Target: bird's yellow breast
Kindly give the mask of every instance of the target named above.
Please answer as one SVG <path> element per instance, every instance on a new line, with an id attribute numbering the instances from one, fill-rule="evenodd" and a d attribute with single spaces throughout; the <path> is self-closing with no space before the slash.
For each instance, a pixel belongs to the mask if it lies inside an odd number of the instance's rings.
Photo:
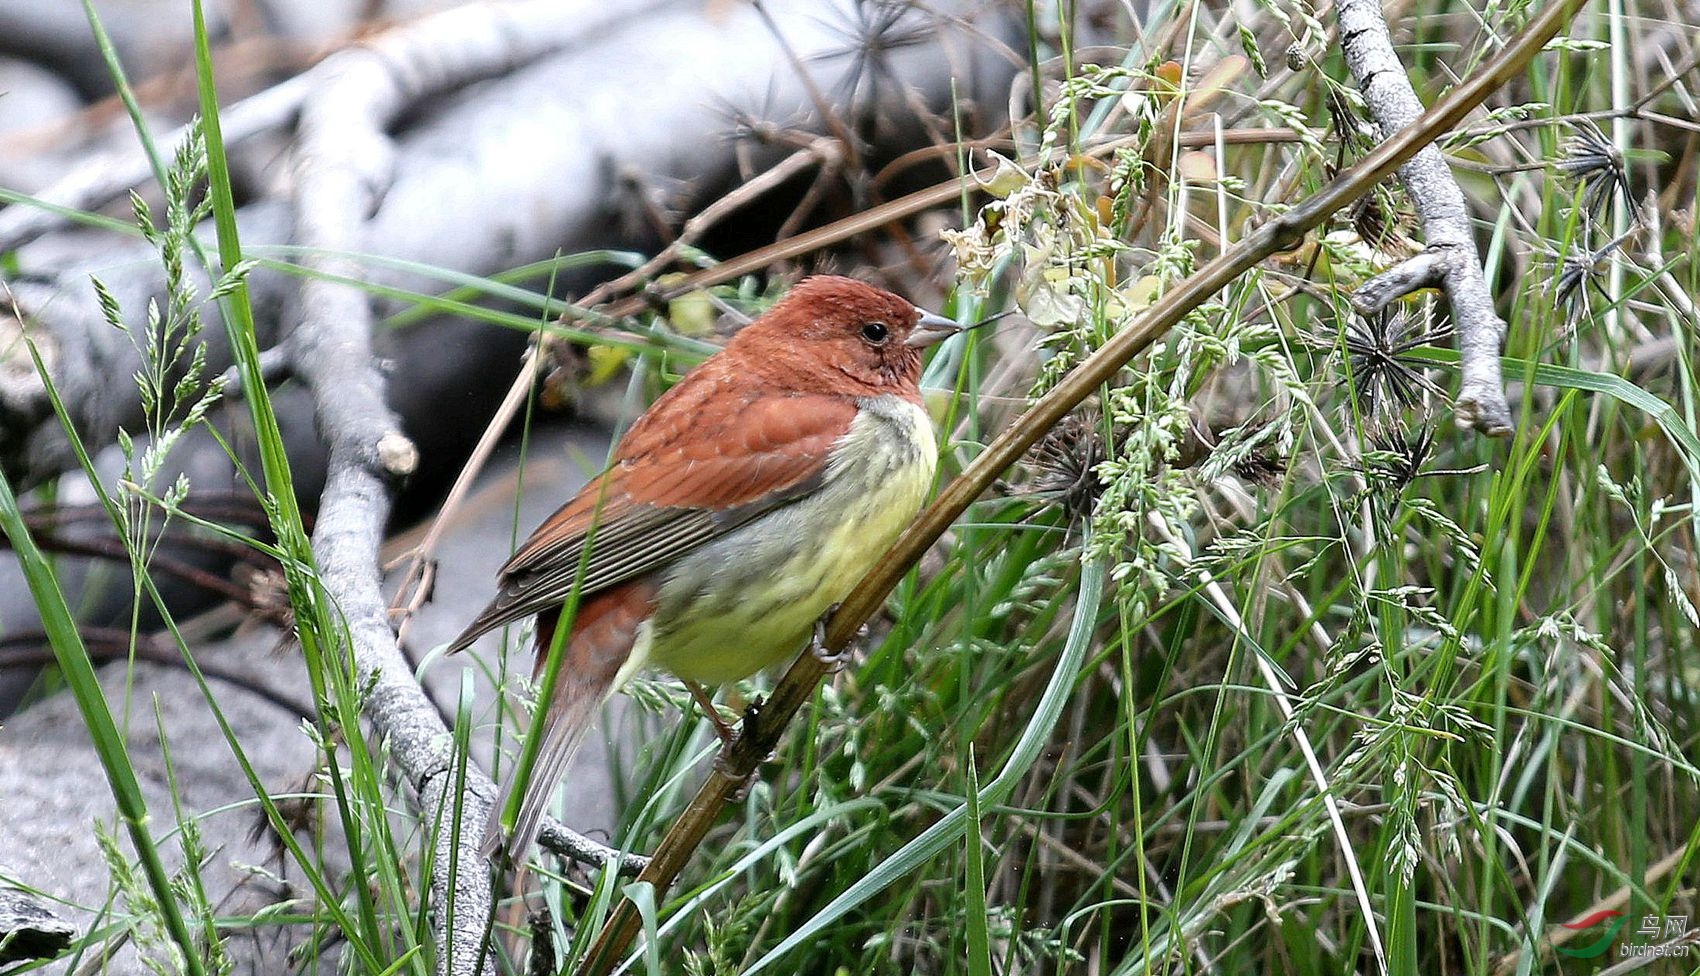
<path id="1" fill-rule="evenodd" d="M 701 684 L 718 684 L 744 677 L 784 660 L 801 647 L 824 612 L 845 597 L 912 520 L 928 495 L 936 466 L 936 445 L 930 421 L 921 407 L 894 395 L 864 399 L 848 432 L 833 446 L 822 486 L 805 497 L 769 513 L 676 561 L 658 591 L 656 613 L 641 634 L 620 680 L 644 666 L 655 666 Z"/>

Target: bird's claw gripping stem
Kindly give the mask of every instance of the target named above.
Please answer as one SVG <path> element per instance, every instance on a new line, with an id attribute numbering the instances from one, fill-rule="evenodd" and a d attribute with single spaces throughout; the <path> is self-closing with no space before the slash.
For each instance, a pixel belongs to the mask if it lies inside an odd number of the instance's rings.
<path id="1" fill-rule="evenodd" d="M 757 740 L 761 712 L 765 702 L 758 698 L 746 706 L 742 720 L 735 733 L 725 741 L 715 763 L 716 771 L 730 777 L 741 777 L 742 781 L 735 792 L 734 799 L 744 796 L 758 775 L 759 763 L 752 764 L 748 772 L 740 772 L 740 764 L 736 756 L 740 749 L 748 749 L 747 743 Z"/>
<path id="2" fill-rule="evenodd" d="M 850 660 L 852 654 L 851 643 L 837 649 L 829 649 L 826 645 L 826 631 L 828 622 L 838 609 L 836 604 L 816 621 L 808 652 L 825 667 L 829 673 L 835 673 L 843 669 Z M 859 641 L 865 638 L 868 632 L 867 624 L 863 623 L 859 628 L 855 640 Z"/>

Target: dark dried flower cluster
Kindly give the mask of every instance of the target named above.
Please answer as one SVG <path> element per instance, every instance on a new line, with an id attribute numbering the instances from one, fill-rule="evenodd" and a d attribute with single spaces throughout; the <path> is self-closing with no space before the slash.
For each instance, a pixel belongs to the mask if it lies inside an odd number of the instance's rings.
<path id="1" fill-rule="evenodd" d="M 1430 397 L 1444 399 L 1444 392 L 1428 374 L 1430 364 L 1413 354 L 1421 347 L 1440 344 L 1450 338 L 1452 329 L 1431 327 L 1428 310 L 1418 313 L 1384 311 L 1376 315 L 1358 317 L 1348 323 L 1343 341 L 1355 399 L 1366 429 L 1367 444 L 1353 468 L 1361 473 L 1372 493 L 1396 495 L 1420 477 L 1458 472 L 1423 470 L 1434 449 L 1435 427 L 1427 416 Z M 1402 423 L 1402 412 L 1417 408 L 1425 416 L 1413 429 Z"/>
<path id="2" fill-rule="evenodd" d="M 1608 302 L 1611 298 L 1600 283 L 1599 274 L 1608 267 L 1611 254 L 1620 248 L 1638 228 L 1632 228 L 1594 252 L 1568 253 L 1556 262 L 1559 266 L 1554 286 L 1555 299 L 1565 310 L 1567 319 L 1573 324 L 1592 313 L 1587 297 L 1590 289 Z"/>
<path id="3" fill-rule="evenodd" d="M 1102 430 L 1102 419 L 1096 411 L 1078 411 L 1066 417 L 1048 432 L 1031 450 L 1029 455 L 1030 481 L 1014 489 L 1012 493 L 1044 499 L 1060 507 L 1073 519 L 1090 518 L 1103 488 L 1095 471 L 1108 456 Z"/>
<path id="4" fill-rule="evenodd" d="M 849 104 L 859 107 L 878 103 L 881 84 L 896 84 L 889 62 L 891 52 L 930 41 L 938 28 L 930 19 L 920 14 L 917 5 L 909 0 L 857 0 L 834 22 L 827 22 L 827 27 L 845 41 L 844 46 L 815 56 L 816 61 L 846 60 L 848 64 L 836 88 Z"/>
<path id="5" fill-rule="evenodd" d="M 1583 190 L 1583 241 L 1590 240 L 1605 217 L 1612 199 L 1618 198 L 1633 221 L 1629 230 L 1596 250 L 1584 250 L 1555 259 L 1554 300 L 1562 308 L 1572 329 L 1593 313 L 1588 298 L 1590 289 L 1609 300 L 1609 296 L 1598 280 L 1599 274 L 1611 265 L 1610 258 L 1640 226 L 1638 213 L 1634 207 L 1624 155 L 1593 121 L 1584 119 L 1573 123 L 1573 135 L 1564 142 L 1564 155 L 1552 164 L 1559 172 L 1581 183 Z"/>
<path id="6" fill-rule="evenodd" d="M 1403 312 L 1384 311 L 1371 316 L 1357 317 L 1347 323 L 1344 341 L 1349 371 L 1360 410 L 1375 420 L 1393 409 L 1408 409 L 1417 406 L 1425 392 L 1440 396 L 1445 395 L 1425 372 L 1426 364 L 1410 354 L 1418 348 L 1443 342 L 1450 337 L 1451 330 L 1430 328 L 1417 326 L 1418 316 Z"/>
<path id="7" fill-rule="evenodd" d="M 1398 212 L 1388 195 L 1378 190 L 1361 196 L 1349 209 L 1352 227 L 1364 244 L 1385 254 L 1408 255 L 1415 252 L 1406 231 L 1408 215 Z"/>
<path id="8" fill-rule="evenodd" d="M 1277 485 L 1286 474 L 1289 466 L 1289 460 L 1277 453 L 1266 451 L 1254 451 L 1235 463 L 1232 470 L 1243 481 L 1265 488 L 1271 488 Z"/>
<path id="9" fill-rule="evenodd" d="M 1606 208 L 1614 195 L 1621 196 L 1625 209 L 1633 213 L 1633 204 L 1625 161 L 1622 153 L 1593 121 L 1585 119 L 1573 124 L 1574 134 L 1564 143 L 1564 155 L 1554 164 L 1559 171 L 1583 183 L 1585 208 L 1591 220 L 1598 221 L 1603 217 Z"/>

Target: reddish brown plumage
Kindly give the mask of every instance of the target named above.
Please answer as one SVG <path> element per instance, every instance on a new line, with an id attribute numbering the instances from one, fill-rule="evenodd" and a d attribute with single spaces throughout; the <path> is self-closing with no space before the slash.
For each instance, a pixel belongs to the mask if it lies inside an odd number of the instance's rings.
<path id="1" fill-rule="evenodd" d="M 501 593 L 449 648 L 456 651 L 492 628 L 538 614 L 538 674 L 560 605 L 577 583 L 580 601 L 545 731 L 548 759 L 532 783 L 531 794 L 545 796 L 632 649 L 639 627 L 653 611 L 661 573 L 679 556 L 814 491 L 865 399 L 891 394 L 918 404 L 921 350 L 908 342 L 923 313 L 897 296 L 849 278 L 817 277 L 805 281 L 664 395 L 633 425 L 615 450 L 612 466 L 542 523 L 501 570 Z M 518 855 L 530 840 L 542 806 L 529 795 L 510 848 Z M 587 573 L 579 574 L 587 546 L 591 551 Z"/>
<path id="2" fill-rule="evenodd" d="M 616 451 L 613 466 L 542 523 L 504 568 L 504 576 L 525 571 L 543 552 L 565 540 L 584 538 L 594 519 L 601 528 L 615 523 L 637 506 L 678 507 L 722 511 L 756 503 L 806 481 L 822 469 L 832 443 L 846 432 L 857 411 L 854 397 L 770 391 L 738 383 L 734 373 L 703 383 L 694 382 L 699 373 L 720 362 L 722 353 L 680 383 L 636 423 Z M 668 399 L 682 389 L 687 395 Z"/>

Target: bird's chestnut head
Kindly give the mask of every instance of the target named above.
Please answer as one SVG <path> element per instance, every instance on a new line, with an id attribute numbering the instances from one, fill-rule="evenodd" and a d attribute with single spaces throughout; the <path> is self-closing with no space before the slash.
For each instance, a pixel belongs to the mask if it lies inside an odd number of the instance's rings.
<path id="1" fill-rule="evenodd" d="M 767 313 L 739 333 L 727 348 L 748 360 L 748 366 L 766 373 L 780 372 L 801 388 L 868 395 L 888 392 L 914 396 L 917 392 L 922 348 L 960 331 L 955 322 L 922 310 L 898 296 L 858 280 L 834 276 L 814 276 L 805 279 Z"/>

